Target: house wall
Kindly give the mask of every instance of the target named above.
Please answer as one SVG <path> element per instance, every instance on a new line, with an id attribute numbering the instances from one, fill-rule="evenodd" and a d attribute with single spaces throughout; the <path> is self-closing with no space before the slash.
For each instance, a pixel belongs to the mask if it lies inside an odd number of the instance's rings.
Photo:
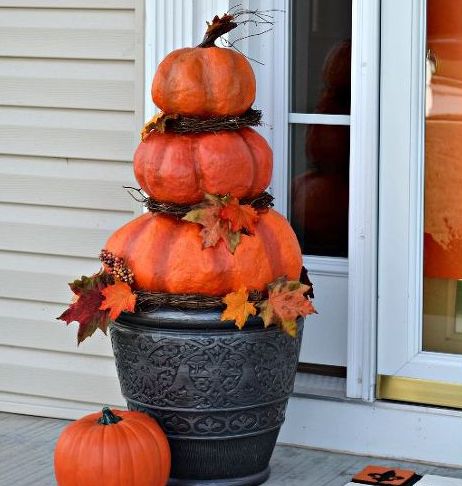
<path id="1" fill-rule="evenodd" d="M 133 184 L 132 156 L 144 118 L 144 1 L 138 0 L 0 0 L 0 205 L 0 410 L 63 417 L 74 417 L 103 404 L 122 405 L 109 339 L 100 332 L 77 348 L 76 338 L 77 326 L 55 321 L 72 299 L 67 282 L 83 274 L 89 275 L 99 268 L 98 253 L 110 233 L 141 211 L 121 186 Z"/>

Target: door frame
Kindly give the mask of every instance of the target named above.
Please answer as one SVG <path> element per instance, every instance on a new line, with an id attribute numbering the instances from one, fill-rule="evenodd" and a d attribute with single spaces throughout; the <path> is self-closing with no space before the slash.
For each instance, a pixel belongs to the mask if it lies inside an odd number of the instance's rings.
<path id="1" fill-rule="evenodd" d="M 382 162 L 380 178 L 379 256 L 378 351 L 378 374 L 383 376 L 381 396 L 396 399 L 396 395 L 388 397 L 384 390 L 390 389 L 392 378 L 400 379 L 409 388 L 410 379 L 427 380 L 426 393 L 438 382 L 454 383 L 459 393 L 462 386 L 462 355 L 422 351 L 424 192 L 425 124 L 425 95 L 426 8 L 425 0 L 414 0 L 407 2 L 388 0 L 382 4 L 382 28 L 381 131 L 380 158 Z M 387 73 L 398 71 L 399 65 L 399 76 L 388 76 Z"/>
<path id="2" fill-rule="evenodd" d="M 347 377 L 346 393 L 349 398 L 356 398 L 373 402 L 376 371 L 377 259 L 377 244 L 379 97 L 380 24 L 380 0 L 353 0 L 352 35 L 352 83 L 350 189 L 349 228 L 349 258 L 305 257 L 305 263 L 313 274 L 327 275 L 348 278 Z M 259 88 L 257 95 L 259 106 L 265 106 L 265 124 L 260 130 L 273 148 L 275 163 L 273 180 L 271 186 L 276 202 L 276 209 L 283 214 L 287 213 L 286 197 L 287 193 L 288 173 L 283 162 L 287 160 L 288 148 L 288 96 L 281 96 L 281 92 L 288 94 L 289 78 L 289 47 L 288 22 L 289 0 L 265 0 L 264 9 L 277 9 L 284 19 L 275 24 L 271 41 L 262 42 L 257 53 L 265 59 L 265 81 Z M 146 2 L 146 86 L 150 85 L 152 73 L 159 62 L 172 49 L 193 44 L 203 23 L 203 19 L 220 12 L 225 12 L 235 3 L 228 0 L 200 0 L 190 3 L 179 0 L 156 0 L 156 2 Z M 147 120 L 154 115 L 154 110 L 149 91 L 145 91 L 145 115 Z M 258 4 L 255 0 L 246 0 L 237 2 L 244 8 Z M 328 121 L 343 123 L 344 119 Z M 269 69 L 273 76 L 266 75 Z M 335 118 L 335 115 L 321 115 Z M 261 69 L 257 64 L 255 70 Z"/>
<path id="3" fill-rule="evenodd" d="M 347 376 L 345 396 L 371 402 L 375 399 L 376 365 L 377 280 L 378 214 L 379 118 L 380 28 L 380 0 L 352 0 L 352 60 L 350 134 L 349 259 L 314 257 L 305 257 L 304 263 L 314 273 L 325 273 L 348 278 Z M 286 15 L 282 33 L 275 28 L 274 43 L 275 71 L 272 82 L 272 104 L 280 115 L 278 120 L 274 119 L 272 139 L 275 159 L 286 160 L 288 151 L 288 96 L 281 96 L 281 85 L 284 92 L 288 92 L 289 80 L 288 59 L 289 55 L 288 16 Z M 287 187 L 287 172 L 280 163 L 274 174 L 273 191 L 278 200 L 286 201 Z M 273 7 L 288 11 L 288 0 L 273 0 Z M 329 123 L 344 122 L 335 115 L 320 115 L 331 119 Z M 280 210 L 288 212 L 283 205 Z"/>
<path id="4" fill-rule="evenodd" d="M 449 465 L 462 466 L 462 452 L 458 438 L 462 435 L 462 412 L 455 410 L 399 404 L 373 400 L 376 371 L 377 259 L 378 238 L 377 234 L 379 126 L 380 7 L 391 0 L 353 0 L 353 44 L 351 136 L 351 171 L 353 190 L 351 194 L 349 280 L 348 396 L 357 399 L 337 400 L 315 398 L 296 393 L 290 400 L 285 423 L 279 437 L 279 442 L 324 449 L 401 459 L 417 460 Z M 164 34 L 178 41 L 178 45 L 158 45 L 155 54 L 146 60 L 148 84 L 156 59 L 160 59 L 172 48 L 192 42 L 192 30 L 188 27 L 176 35 L 172 22 L 162 27 Z M 209 17 L 211 13 L 228 10 L 229 0 L 194 0 L 193 22 Z M 280 80 L 274 75 L 268 80 L 267 99 L 280 101 L 266 105 L 271 114 L 281 115 Z M 167 4 L 176 4 L 172 8 L 181 9 L 184 2 L 180 0 L 156 0 L 156 2 L 146 2 L 148 10 L 146 43 L 154 35 L 151 26 L 155 25 L 152 11 L 155 3 L 156 9 L 165 8 Z M 288 123 L 279 121 L 263 128 L 269 141 L 282 137 Z M 153 106 L 148 92 L 146 98 L 146 120 L 153 115 Z M 280 146 L 274 157 L 285 157 L 284 145 Z M 283 64 L 277 49 L 284 46 L 272 46 L 279 64 Z M 264 1 L 267 9 L 275 4 Z"/>

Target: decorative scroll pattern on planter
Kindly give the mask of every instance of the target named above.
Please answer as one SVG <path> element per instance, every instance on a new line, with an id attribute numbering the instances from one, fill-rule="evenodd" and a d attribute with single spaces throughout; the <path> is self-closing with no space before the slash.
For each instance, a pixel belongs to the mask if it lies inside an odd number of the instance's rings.
<path id="1" fill-rule="evenodd" d="M 252 434 L 263 431 L 279 428 L 284 421 L 287 402 L 284 400 L 280 403 L 236 411 L 200 412 L 194 410 L 190 412 L 186 411 L 176 411 L 150 408 L 128 400 L 129 409 L 147 413 L 159 421 L 168 436 L 221 437 L 239 434 L 240 435 Z"/>
<path id="2" fill-rule="evenodd" d="M 217 408 L 226 409 L 272 402 L 289 396 L 292 390 L 301 336 L 301 327 L 296 338 L 292 338 L 274 328 L 251 332 L 219 332 L 199 334 L 172 332 L 150 329 L 145 332 L 122 330 L 116 324 L 110 328 L 122 392 L 126 398 L 160 408 L 191 408 L 201 410 Z"/>

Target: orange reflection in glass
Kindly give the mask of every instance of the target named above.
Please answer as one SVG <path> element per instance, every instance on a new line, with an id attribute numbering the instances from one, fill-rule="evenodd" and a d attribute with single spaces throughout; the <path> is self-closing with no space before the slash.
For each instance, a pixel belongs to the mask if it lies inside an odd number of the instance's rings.
<path id="1" fill-rule="evenodd" d="M 427 30 L 428 42 L 427 69 L 427 99 L 425 185 L 424 273 L 426 277 L 450 279 L 462 279 L 462 2 L 458 0 L 428 0 Z"/>

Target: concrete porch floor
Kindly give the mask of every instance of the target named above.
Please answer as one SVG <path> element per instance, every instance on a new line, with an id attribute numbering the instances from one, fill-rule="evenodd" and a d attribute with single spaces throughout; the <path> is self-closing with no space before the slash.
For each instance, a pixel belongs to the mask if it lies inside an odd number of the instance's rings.
<path id="1" fill-rule="evenodd" d="M 68 422 L 64 420 L 0 413 L 0 486 L 55 486 L 53 470 L 53 453 L 54 445 L 62 429 Z M 433 474 L 458 478 L 462 478 L 462 469 L 447 468 L 418 464 L 328 452 L 280 445 L 276 449 L 271 462 L 272 474 L 264 486 L 344 486 L 354 474 L 368 464 L 375 464 L 416 470 L 420 474 Z"/>

